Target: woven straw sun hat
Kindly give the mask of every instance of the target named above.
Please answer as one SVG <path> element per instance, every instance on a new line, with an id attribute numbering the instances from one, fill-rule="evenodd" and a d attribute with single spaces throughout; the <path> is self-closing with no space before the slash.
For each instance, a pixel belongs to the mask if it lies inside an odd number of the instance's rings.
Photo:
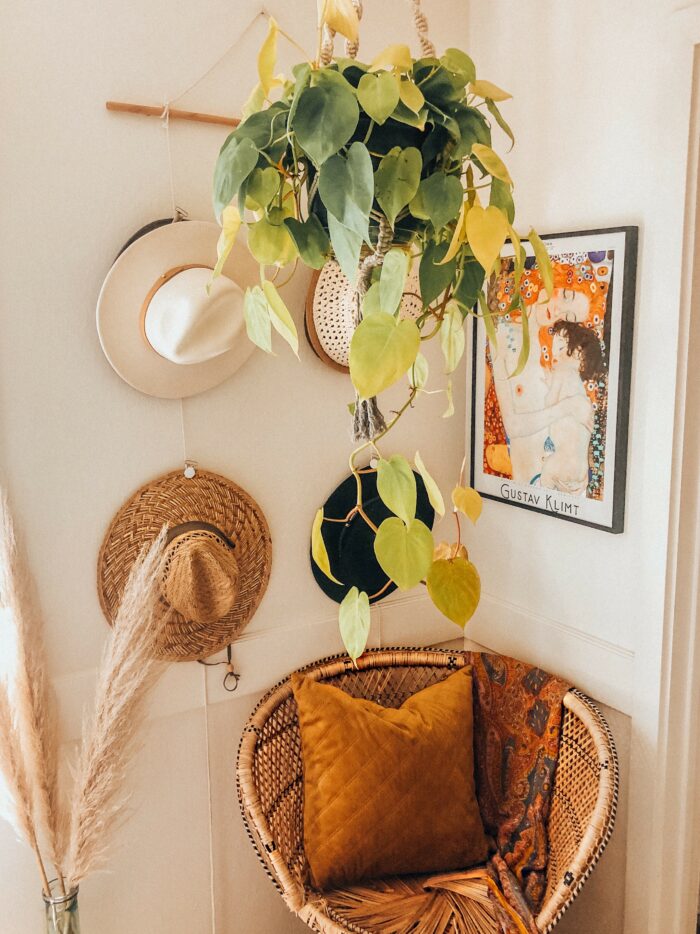
<path id="1" fill-rule="evenodd" d="M 305 316 L 305 328 L 308 341 L 318 357 L 329 366 L 342 372 L 347 372 L 349 368 L 349 349 L 354 327 L 351 299 L 354 289 L 335 260 L 330 260 L 312 277 L 307 296 Z M 400 309 L 400 317 L 418 318 L 422 310 L 418 273 L 414 265 L 409 272 Z"/>
<path id="2" fill-rule="evenodd" d="M 165 636 L 159 648 L 159 656 L 174 661 L 198 660 L 210 656 L 234 641 L 252 618 L 266 590 L 271 569 L 271 538 L 265 515 L 252 497 L 232 481 L 214 473 L 198 470 L 190 477 L 179 470 L 165 475 L 139 489 L 119 510 L 107 530 L 98 558 L 98 590 L 102 608 L 110 624 L 114 621 L 129 574 L 142 549 L 157 538 L 164 525 L 168 526 L 167 545 L 161 568 L 161 601 L 169 616 Z"/>
<path id="3" fill-rule="evenodd" d="M 183 398 L 203 392 L 228 379 L 250 356 L 254 346 L 246 336 L 243 309 L 244 288 L 257 282 L 259 268 L 242 243 L 235 244 L 220 276 L 211 283 L 220 229 L 214 222 L 184 221 L 153 222 L 137 232 L 120 252 L 104 282 L 97 303 L 97 328 L 103 351 L 114 370 L 132 387 L 146 394 L 163 398 Z"/>

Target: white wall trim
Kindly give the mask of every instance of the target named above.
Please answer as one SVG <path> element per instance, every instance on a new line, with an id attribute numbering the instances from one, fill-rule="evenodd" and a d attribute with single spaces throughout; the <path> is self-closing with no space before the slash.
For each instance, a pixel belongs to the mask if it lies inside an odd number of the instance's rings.
<path id="1" fill-rule="evenodd" d="M 481 604 L 474 619 L 468 624 L 466 636 L 496 652 L 510 655 L 542 667 L 571 681 L 572 686 L 578 687 L 599 701 L 629 715 L 632 711 L 632 694 L 635 656 L 632 650 L 587 633 L 559 621 L 530 611 L 487 593 L 482 593 Z"/>
<path id="2" fill-rule="evenodd" d="M 202 679 L 206 678 L 208 704 L 219 703 L 260 694 L 295 670 L 318 659 L 344 651 L 339 633 L 337 612 L 326 617 L 309 622 L 294 622 L 245 633 L 233 645 L 234 666 L 241 675 L 238 689 L 233 693 L 226 692 L 221 684 L 226 670 L 224 666 L 204 668 L 195 662 L 170 665 L 156 688 L 150 707 L 149 720 L 172 716 L 205 706 Z M 392 596 L 371 608 L 370 647 L 401 645 L 428 646 L 463 638 L 461 629 L 442 617 L 423 590 L 417 592 Z M 62 739 L 69 742 L 79 739 L 84 713 L 92 708 L 97 668 L 65 673 L 54 680 L 59 707 Z"/>
<path id="3" fill-rule="evenodd" d="M 700 874 L 700 816 L 698 771 L 700 715 L 700 684 L 696 675 L 700 667 L 700 642 L 697 634 L 700 581 L 700 496 L 697 489 L 700 472 L 700 384 L 690 368 L 700 351 L 700 318 L 697 311 L 700 294 L 700 230 L 699 191 L 700 162 L 700 2 L 678 8 L 672 16 L 673 26 L 694 58 L 688 78 L 692 85 L 686 189 L 679 336 L 677 405 L 674 432 L 674 450 L 661 679 L 658 744 L 654 768 L 658 786 L 651 838 L 645 842 L 656 861 L 652 871 L 657 883 L 649 889 L 648 931 L 653 934 L 671 931 L 681 934 L 695 934 L 698 908 L 698 878 Z"/>

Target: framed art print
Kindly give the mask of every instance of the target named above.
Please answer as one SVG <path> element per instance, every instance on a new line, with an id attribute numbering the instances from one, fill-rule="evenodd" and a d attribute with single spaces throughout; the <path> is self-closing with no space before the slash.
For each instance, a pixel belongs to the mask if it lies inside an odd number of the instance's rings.
<path id="1" fill-rule="evenodd" d="M 632 344 L 637 250 L 637 227 L 624 227 L 550 235 L 542 238 L 553 265 L 553 290 L 549 296 L 528 242 L 523 242 L 528 254 L 520 283 L 514 283 L 513 248 L 509 243 L 503 248 L 500 271 L 489 286 L 490 338 L 482 315 L 474 318 L 471 465 L 471 484 L 484 497 L 615 533 L 623 532 Z M 516 288 L 520 290 L 526 314 L 512 308 Z M 529 342 L 529 354 L 524 364 L 523 342 Z"/>

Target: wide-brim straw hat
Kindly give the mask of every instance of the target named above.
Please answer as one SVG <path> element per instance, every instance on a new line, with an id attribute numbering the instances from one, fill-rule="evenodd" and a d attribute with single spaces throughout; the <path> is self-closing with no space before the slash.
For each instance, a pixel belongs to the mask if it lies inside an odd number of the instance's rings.
<path id="1" fill-rule="evenodd" d="M 219 278 L 212 283 L 211 276 L 217 257 L 217 244 L 221 231 L 218 225 L 210 222 L 184 220 L 170 223 L 153 222 L 136 233 L 120 252 L 105 279 L 97 303 L 97 329 L 102 348 L 113 369 L 132 387 L 148 395 L 164 398 L 183 398 L 209 390 L 229 378 L 246 362 L 254 348 L 246 333 L 243 311 L 243 291 L 258 281 L 259 269 L 243 242 L 235 243 Z"/>
<path id="2" fill-rule="evenodd" d="M 318 585 L 328 597 L 340 604 L 353 585 L 367 593 L 371 604 L 391 594 L 397 588 L 378 564 L 374 551 L 375 532 L 358 513 L 353 511 L 357 501 L 357 488 L 355 476 L 351 474 L 331 493 L 323 506 L 324 520 L 321 527 L 321 533 L 328 554 L 331 572 L 340 584 L 335 583 L 319 568 L 311 555 L 312 573 Z M 363 510 L 376 527 L 393 514 L 380 498 L 377 489 L 377 470 L 370 467 L 360 470 Z M 417 492 L 416 517 L 432 528 L 435 514 L 422 479 L 414 470 Z"/>
<path id="3" fill-rule="evenodd" d="M 185 476 L 182 470 L 169 473 L 142 487 L 127 500 L 114 517 L 104 538 L 98 561 L 98 591 L 102 608 L 110 624 L 114 621 L 129 574 L 140 553 L 157 538 L 165 524 L 169 530 L 166 549 L 161 570 L 161 603 L 169 618 L 157 654 L 174 662 L 206 658 L 233 642 L 250 621 L 260 603 L 268 584 L 271 566 L 271 536 L 264 514 L 253 498 L 234 482 L 217 474 L 198 469 L 194 476 Z"/>
<path id="4" fill-rule="evenodd" d="M 305 315 L 305 330 L 309 343 L 318 357 L 329 366 L 342 372 L 348 372 L 350 342 L 355 328 L 350 300 L 354 290 L 336 260 L 330 260 L 312 277 L 307 295 Z M 399 317 L 417 318 L 422 311 L 418 273 L 414 263 L 407 277 Z"/>

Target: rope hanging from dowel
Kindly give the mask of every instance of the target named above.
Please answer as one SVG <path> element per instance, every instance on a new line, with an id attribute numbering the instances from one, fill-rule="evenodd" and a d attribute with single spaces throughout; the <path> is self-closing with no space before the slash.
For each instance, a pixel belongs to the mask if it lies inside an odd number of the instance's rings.
<path id="1" fill-rule="evenodd" d="M 360 264 L 355 290 L 349 296 L 354 327 L 358 326 L 362 319 L 362 301 L 370 285 L 373 269 L 382 265 L 385 257 L 392 244 L 394 232 L 386 217 L 382 215 L 379 221 L 377 240 L 374 251 L 365 257 Z M 356 392 L 352 434 L 355 442 L 371 441 L 386 428 L 386 422 L 375 397 L 362 400 Z M 421 8 L 421 0 L 410 0 L 413 12 L 413 19 L 423 56 L 435 56 L 435 47 L 428 37 L 428 21 Z M 333 55 L 335 32 L 324 23 L 320 57 L 320 63 L 325 66 L 329 64 Z M 356 58 L 359 48 L 359 41 L 352 42 L 345 40 L 345 53 L 348 58 Z M 363 12 L 361 0 L 352 0 L 359 21 Z"/>

